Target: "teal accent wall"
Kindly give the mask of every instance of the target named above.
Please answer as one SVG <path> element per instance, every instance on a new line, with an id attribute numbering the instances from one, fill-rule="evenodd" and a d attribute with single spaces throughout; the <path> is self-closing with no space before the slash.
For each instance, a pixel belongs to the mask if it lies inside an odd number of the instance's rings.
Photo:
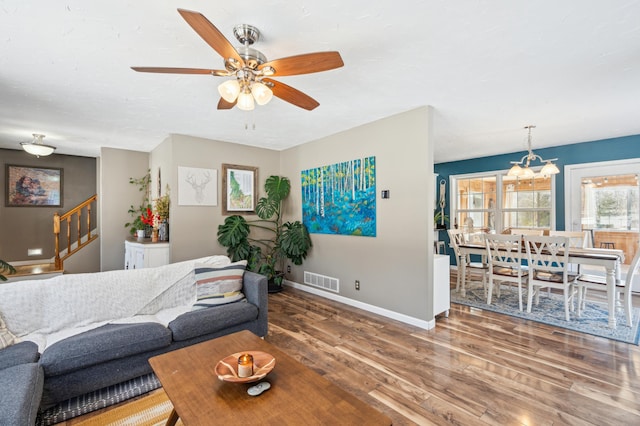
<path id="1" fill-rule="evenodd" d="M 569 165 L 635 158 L 640 158 L 640 135 L 600 140 L 548 148 L 537 149 L 533 147 L 534 153 L 544 158 L 558 158 L 557 165 L 560 170 L 560 174 L 556 175 L 556 227 L 559 231 L 564 229 L 565 219 L 565 209 L 564 166 Z M 445 179 L 447 183 L 447 205 L 444 212 L 450 217 L 449 204 L 450 189 L 449 184 L 449 176 L 462 174 L 501 170 L 509 170 L 511 161 L 516 161 L 526 154 L 526 150 L 512 153 L 453 162 L 439 163 L 434 164 L 434 170 L 438 175 L 438 181 Z M 448 238 L 444 232 L 440 232 L 440 238 L 445 240 L 448 248 Z M 452 264 L 456 264 L 453 257 Z M 449 248 L 448 254 L 452 255 Z M 439 193 L 435 195 L 439 197 Z"/>

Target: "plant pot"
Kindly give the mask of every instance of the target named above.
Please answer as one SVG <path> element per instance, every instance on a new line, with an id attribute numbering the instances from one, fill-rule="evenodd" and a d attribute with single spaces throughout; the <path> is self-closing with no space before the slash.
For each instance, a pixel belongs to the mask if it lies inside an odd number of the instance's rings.
<path id="1" fill-rule="evenodd" d="M 136 231 L 137 239 L 140 240 L 141 240 L 145 238 L 145 230 L 138 230 Z"/>
<path id="2" fill-rule="evenodd" d="M 284 272 L 279 272 L 273 277 L 269 278 L 268 283 L 268 293 L 272 294 L 273 293 L 278 293 L 284 290 L 284 286 L 281 284 L 276 284 L 275 279 L 277 277 L 284 279 Z"/>

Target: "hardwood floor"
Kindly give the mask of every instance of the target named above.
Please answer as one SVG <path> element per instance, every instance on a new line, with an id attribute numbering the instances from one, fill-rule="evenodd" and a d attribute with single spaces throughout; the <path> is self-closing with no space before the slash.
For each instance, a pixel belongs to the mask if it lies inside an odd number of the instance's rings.
<path id="1" fill-rule="evenodd" d="M 438 318 L 436 328 L 427 331 L 297 290 L 288 288 L 283 292 L 269 296 L 269 334 L 266 339 L 335 383 L 391 417 L 395 425 L 421 424 L 471 425 L 486 424 L 511 425 L 623 425 L 640 424 L 640 347 L 453 304 L 448 318 Z M 78 419 L 91 418 L 91 413 Z"/>
<path id="2" fill-rule="evenodd" d="M 388 415 L 395 424 L 498 424 L 502 425 L 559 424 L 625 425 L 640 424 L 640 347 L 453 304 L 448 318 L 438 318 L 436 328 L 428 331 L 388 319 L 299 291 L 287 288 L 284 292 L 270 296 L 270 328 L 267 340 L 286 350 L 297 359 Z"/>

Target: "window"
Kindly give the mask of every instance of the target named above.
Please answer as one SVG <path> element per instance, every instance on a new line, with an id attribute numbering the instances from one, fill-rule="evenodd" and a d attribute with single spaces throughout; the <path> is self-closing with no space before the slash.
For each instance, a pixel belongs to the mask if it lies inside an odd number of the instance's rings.
<path id="1" fill-rule="evenodd" d="M 520 179 L 510 176 L 503 176 L 502 180 L 503 196 L 502 211 L 503 217 L 502 228 L 521 228 L 532 229 L 536 228 L 551 229 L 551 216 L 552 208 L 551 185 L 551 179 L 540 176 L 526 179 Z"/>
<path id="2" fill-rule="evenodd" d="M 452 201 L 452 210 L 453 224 L 462 229 L 466 229 L 471 233 L 476 231 L 501 233 L 510 228 L 525 228 L 530 229 L 537 228 L 550 229 L 554 228 L 554 177 L 536 176 L 532 178 L 522 179 L 505 175 L 506 171 L 467 175 L 451 176 L 451 186 L 455 195 Z"/>
<path id="3" fill-rule="evenodd" d="M 619 231 L 639 231 L 639 203 L 640 197 L 637 174 L 628 174 L 626 175 L 612 175 L 591 177 L 582 179 L 582 225 L 584 229 L 607 229 Z"/>

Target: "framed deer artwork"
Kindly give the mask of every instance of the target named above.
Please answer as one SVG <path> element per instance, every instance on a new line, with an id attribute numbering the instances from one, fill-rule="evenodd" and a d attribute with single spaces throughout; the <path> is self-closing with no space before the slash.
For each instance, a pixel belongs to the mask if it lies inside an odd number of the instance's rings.
<path id="1" fill-rule="evenodd" d="M 222 164 L 223 175 L 222 182 L 222 186 L 224 193 L 222 199 L 222 214 L 254 214 L 258 197 L 257 192 L 258 168 L 256 167 Z"/>
<path id="2" fill-rule="evenodd" d="M 217 180 L 217 170 L 213 169 L 209 169 L 188 167 L 178 167 L 178 205 L 185 206 L 217 206 Z"/>

